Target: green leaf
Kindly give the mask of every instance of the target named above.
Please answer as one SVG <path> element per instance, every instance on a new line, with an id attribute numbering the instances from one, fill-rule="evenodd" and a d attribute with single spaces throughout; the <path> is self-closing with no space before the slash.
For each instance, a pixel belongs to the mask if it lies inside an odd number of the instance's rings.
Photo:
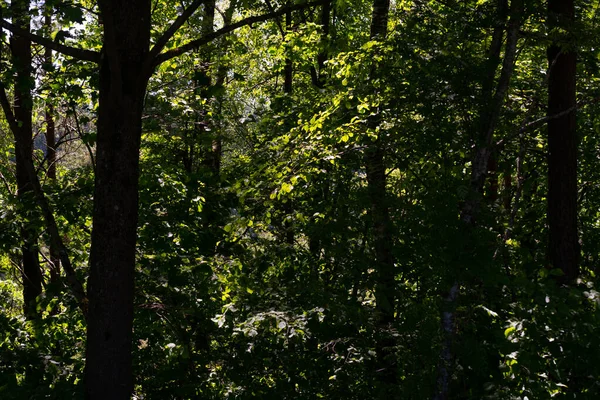
<path id="1" fill-rule="evenodd" d="M 516 328 L 513 326 L 511 326 L 506 329 L 505 328 L 504 335 L 507 339 L 512 333 L 516 331 Z"/>
<path id="2" fill-rule="evenodd" d="M 284 182 L 281 186 L 281 192 L 285 193 L 289 193 L 293 190 L 294 186 L 293 185 L 286 182 Z"/>

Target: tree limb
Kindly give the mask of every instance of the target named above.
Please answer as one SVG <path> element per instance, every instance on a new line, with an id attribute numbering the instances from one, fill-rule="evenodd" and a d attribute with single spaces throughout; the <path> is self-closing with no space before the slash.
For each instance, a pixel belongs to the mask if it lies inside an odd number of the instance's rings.
<path id="1" fill-rule="evenodd" d="M 150 51 L 148 55 L 148 60 L 154 60 L 155 57 L 159 55 L 169 41 L 177 31 L 194 13 L 206 0 L 195 0 L 188 8 L 183 11 L 171 25 L 161 36 L 154 45 Z"/>
<path id="2" fill-rule="evenodd" d="M 65 45 L 47 38 L 34 34 L 26 30 L 12 24 L 3 19 L 0 22 L 0 26 L 8 30 L 15 35 L 21 36 L 30 39 L 31 41 L 61 53 L 83 61 L 90 61 L 96 63 L 100 63 L 100 53 L 94 51 L 77 48 Z"/>
<path id="3" fill-rule="evenodd" d="M 245 18 L 235 23 L 226 26 L 214 32 L 209 33 L 197 39 L 191 41 L 177 48 L 167 51 L 156 56 L 153 60 L 152 67 L 155 67 L 168 60 L 200 47 L 211 42 L 217 38 L 242 27 L 269 20 L 283 15 L 290 11 L 294 11 L 304 9 L 309 7 L 321 5 L 324 0 L 315 1 L 298 4 L 287 7 L 282 7 L 275 11 L 260 15 Z"/>

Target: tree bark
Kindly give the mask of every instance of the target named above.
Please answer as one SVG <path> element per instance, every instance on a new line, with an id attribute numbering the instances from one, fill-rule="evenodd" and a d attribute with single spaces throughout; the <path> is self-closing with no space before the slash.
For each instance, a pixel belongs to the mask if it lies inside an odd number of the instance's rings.
<path id="1" fill-rule="evenodd" d="M 564 274 L 558 281 L 563 282 L 572 282 L 579 275 L 579 249 L 577 225 L 577 147 L 576 124 L 576 51 L 564 45 L 564 41 L 569 41 L 575 16 L 574 0 L 548 0 L 549 29 L 560 28 L 568 33 L 562 43 L 555 42 L 549 47 L 547 52 L 549 67 L 548 92 L 548 115 L 552 116 L 571 109 L 572 111 L 557 118 L 548 119 L 548 143 L 549 147 L 548 164 L 548 186 L 549 262 L 553 268 L 560 268 Z"/>
<path id="2" fill-rule="evenodd" d="M 377 325 L 379 330 L 376 345 L 376 353 L 378 366 L 379 396 L 393 394 L 397 381 L 397 366 L 394 349 L 395 341 L 390 334 L 390 329 L 394 319 L 396 297 L 395 292 L 395 275 L 396 271 L 392 249 L 393 244 L 392 223 L 390 218 L 388 206 L 384 140 L 380 134 L 376 141 L 368 145 L 365 151 L 365 160 L 373 240 L 376 263 L 376 278 L 375 289 Z M 370 38 L 374 40 L 384 40 L 388 31 L 389 0 L 374 0 L 373 5 Z M 368 129 L 375 130 L 381 122 L 381 116 L 370 117 L 367 123 Z M 371 75 L 373 80 L 377 72 L 377 66 L 373 64 Z"/>
<path id="3" fill-rule="evenodd" d="M 141 136 L 141 122 L 143 103 L 149 76 L 141 73 L 149 51 L 150 40 L 151 4 L 150 0 L 134 0 L 123 2 L 116 0 L 102 0 L 99 4 L 104 25 L 104 44 L 100 72 L 96 170 L 94 200 L 92 240 L 90 259 L 90 274 L 88 282 L 89 312 L 88 316 L 85 381 L 87 399 L 130 400 L 133 389 L 132 362 L 132 338 L 134 281 L 138 208 L 139 153 Z"/>
<path id="4" fill-rule="evenodd" d="M 28 38 L 12 35 L 10 41 L 13 62 L 16 72 L 14 83 L 14 115 L 19 129 L 14 133 L 15 141 L 15 150 L 18 197 L 23 204 L 33 200 L 33 186 L 27 173 L 27 164 L 33 163 L 32 153 L 33 149 L 32 108 L 33 103 L 31 93 L 33 83 L 32 74 L 32 65 L 31 42 Z M 23 243 L 21 248 L 22 254 L 22 269 L 24 313 L 28 318 L 36 317 L 36 299 L 42 292 L 42 275 L 38 255 L 37 232 L 25 221 L 21 232 Z M 30 27 L 29 6 L 29 1 L 21 0 L 12 0 L 11 7 L 14 23 L 21 28 L 29 31 Z"/>

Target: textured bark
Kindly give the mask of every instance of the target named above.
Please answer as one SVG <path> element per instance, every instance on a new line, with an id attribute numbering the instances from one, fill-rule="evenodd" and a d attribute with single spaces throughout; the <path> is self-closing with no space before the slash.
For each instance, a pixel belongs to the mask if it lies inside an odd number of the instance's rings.
<path id="1" fill-rule="evenodd" d="M 90 259 L 90 274 L 88 282 L 89 312 L 88 316 L 85 381 L 87 399 L 130 400 L 133 391 L 132 359 L 131 354 L 132 342 L 134 280 L 138 200 L 139 156 L 143 102 L 149 75 L 140 74 L 149 51 L 150 39 L 150 18 L 151 2 L 147 0 L 135 0 L 124 2 L 113 0 L 98 1 L 104 23 L 104 46 L 100 72 L 96 170 L 94 200 L 92 240 Z"/>
<path id="2" fill-rule="evenodd" d="M 548 143 L 549 147 L 548 166 L 548 186 L 549 262 L 553 268 L 560 268 L 564 274 L 559 281 L 564 282 L 573 281 L 579 274 L 579 250 L 577 224 L 577 148 L 576 125 L 576 52 L 571 48 L 562 48 L 560 43 L 553 43 L 547 50 L 549 67 L 548 90 L 548 116 L 552 116 L 571 109 L 572 111 L 548 121 Z M 575 16 L 574 0 L 548 0 L 549 28 L 561 28 L 567 32 L 571 32 Z"/>
<path id="3" fill-rule="evenodd" d="M 33 148 L 32 113 L 32 102 L 31 91 L 33 83 L 31 61 L 32 63 L 31 43 L 27 38 L 16 36 L 11 36 L 10 43 L 13 64 L 16 70 L 14 85 L 14 116 L 17 122 L 18 128 L 14 133 L 17 185 L 19 200 L 25 204 L 33 199 L 33 186 L 27 173 L 27 165 L 33 162 L 32 154 Z M 25 220 L 21 233 L 23 243 L 21 247 L 22 257 L 22 271 L 24 310 L 26 317 L 31 318 L 36 316 L 36 299 L 42 292 L 42 283 L 43 279 L 38 256 L 37 233 Z M 22 0 L 12 0 L 11 7 L 14 23 L 22 29 L 29 31 L 30 20 L 29 13 L 29 2 Z"/>
<path id="4" fill-rule="evenodd" d="M 376 263 L 376 276 L 375 291 L 377 322 L 379 331 L 376 346 L 376 353 L 378 366 L 379 396 L 385 396 L 394 392 L 397 381 L 397 366 L 394 349 L 395 341 L 389 332 L 394 319 L 395 303 L 396 299 L 395 290 L 395 267 L 392 249 L 393 242 L 392 225 L 389 212 L 386 185 L 385 144 L 381 134 L 376 141 L 368 145 L 365 151 L 365 161 L 372 228 L 372 232 Z M 370 38 L 374 40 L 384 40 L 387 34 L 388 17 L 390 4 L 389 0 L 374 0 L 373 5 Z M 367 124 L 369 129 L 373 130 L 377 128 L 381 121 L 380 115 L 369 119 Z M 377 66 L 373 65 L 371 74 L 373 78 L 377 72 Z"/>

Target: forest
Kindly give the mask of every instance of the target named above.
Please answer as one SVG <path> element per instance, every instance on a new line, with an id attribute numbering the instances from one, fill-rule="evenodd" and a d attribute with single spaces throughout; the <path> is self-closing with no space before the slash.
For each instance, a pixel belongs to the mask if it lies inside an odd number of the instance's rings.
<path id="1" fill-rule="evenodd" d="M 165 399 L 334 399 L 528 400 L 600 398 L 600 291 L 596 291 L 600 257 L 600 0 L 1 0 L 0 11 L 0 399 L 160 400 Z"/>

